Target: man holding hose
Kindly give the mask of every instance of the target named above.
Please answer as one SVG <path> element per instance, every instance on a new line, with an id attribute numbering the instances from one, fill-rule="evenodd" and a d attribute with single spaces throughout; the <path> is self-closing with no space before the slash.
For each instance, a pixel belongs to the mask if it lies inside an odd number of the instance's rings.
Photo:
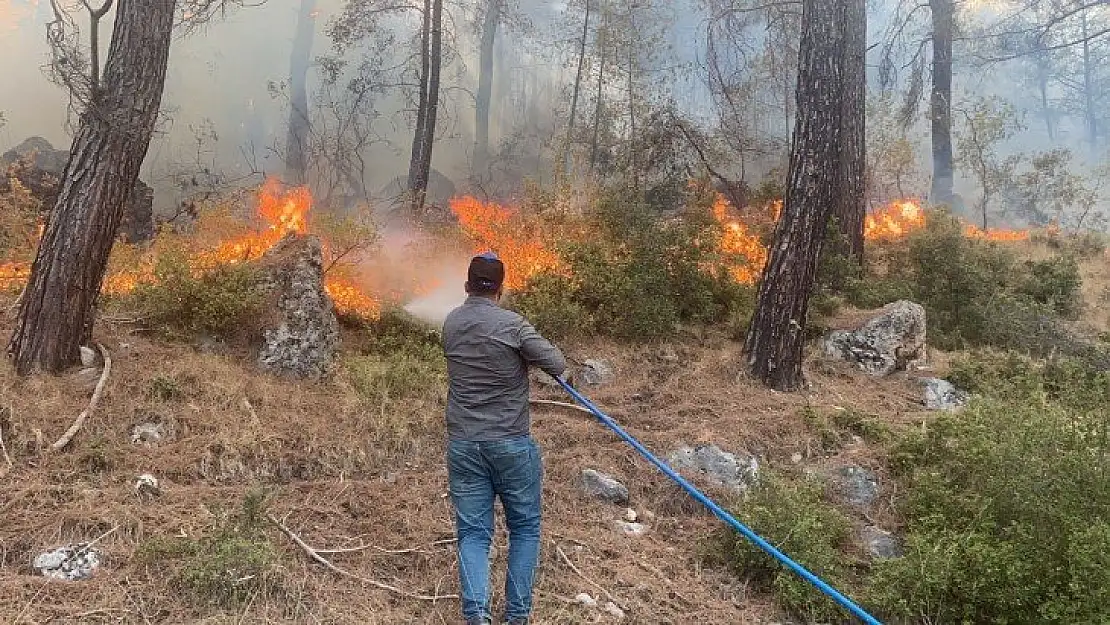
<path id="1" fill-rule="evenodd" d="M 566 370 L 565 356 L 520 315 L 499 307 L 506 269 L 494 253 L 487 252 L 471 259 L 465 288 L 469 298 L 447 316 L 443 329 L 443 344 L 448 366 L 449 390 L 447 409 L 449 487 L 455 509 L 462 608 L 467 625 L 492 625 L 489 602 L 490 590 L 489 552 L 494 532 L 494 499 L 499 497 L 504 508 L 509 539 L 505 621 L 510 625 L 527 625 L 532 609 L 532 590 L 540 546 L 542 461 L 539 448 L 530 434 L 529 390 L 528 368 L 532 365 L 557 378 Z"/>

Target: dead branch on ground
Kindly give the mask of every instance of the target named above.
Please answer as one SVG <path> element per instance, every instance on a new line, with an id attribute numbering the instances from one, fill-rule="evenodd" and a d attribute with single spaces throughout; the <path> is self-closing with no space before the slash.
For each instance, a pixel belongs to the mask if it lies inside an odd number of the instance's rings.
<path id="1" fill-rule="evenodd" d="M 90 415 L 94 412 L 100 400 L 109 377 L 112 363 L 109 351 L 102 345 L 96 344 L 104 359 L 104 366 L 100 377 L 88 406 L 77 418 L 71 426 L 51 447 L 53 451 L 58 451 L 66 447 L 81 428 Z"/>
<path id="2" fill-rule="evenodd" d="M 605 588 L 585 575 L 583 572 L 574 565 L 560 545 L 555 544 L 556 551 L 563 561 L 577 576 L 603 594 L 607 598 L 623 610 L 628 609 L 616 597 Z"/>
<path id="3" fill-rule="evenodd" d="M 408 598 L 426 601 L 437 601 L 451 599 L 458 599 L 458 595 L 427 595 L 408 592 L 394 586 L 375 580 L 363 577 L 345 570 L 335 565 L 321 555 L 319 551 L 310 546 L 273 516 L 269 515 L 267 519 L 279 529 L 307 555 L 313 560 L 335 573 L 374 587 Z"/>

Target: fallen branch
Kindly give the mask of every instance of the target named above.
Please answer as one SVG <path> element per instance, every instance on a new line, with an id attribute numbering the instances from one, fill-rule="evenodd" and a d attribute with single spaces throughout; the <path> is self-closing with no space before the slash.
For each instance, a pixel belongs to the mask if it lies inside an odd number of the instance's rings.
<path id="1" fill-rule="evenodd" d="M 372 550 L 385 555 L 403 555 L 413 553 L 429 553 L 424 547 L 418 547 L 403 549 L 388 549 L 373 545 L 367 544 L 348 548 L 326 549 L 315 549 L 316 553 L 323 555 L 330 555 L 352 553 L 369 550 Z M 433 542 L 428 546 L 433 547 L 455 543 L 458 539 L 451 538 Z"/>
<path id="2" fill-rule="evenodd" d="M 556 551 L 563 561 L 577 576 L 603 594 L 611 601 L 623 610 L 627 608 L 611 593 L 599 584 L 588 577 L 574 565 L 565 552 L 557 543 L 556 546 Z"/>
<path id="3" fill-rule="evenodd" d="M 68 445 L 87 419 L 95 410 L 100 400 L 107 381 L 109 377 L 112 363 L 111 358 L 107 350 L 103 345 L 96 344 L 104 359 L 104 367 L 88 406 L 77 418 L 68 430 L 51 446 L 52 450 L 57 451 Z"/>
<path id="4" fill-rule="evenodd" d="M 2 452 L 6 467 L 0 467 L 0 478 L 5 477 L 10 471 L 14 465 L 6 447 L 3 437 L 3 429 L 0 425 L 0 452 Z M 10 405 L 9 410 L 9 418 L 11 417 L 13 409 Z"/>
<path id="5" fill-rule="evenodd" d="M 529 399 L 530 403 L 538 405 L 543 405 L 552 406 L 570 409 L 585 413 L 593 416 L 593 413 L 584 407 L 569 403 L 549 400 L 533 399 Z"/>
<path id="6" fill-rule="evenodd" d="M 321 555 L 318 551 L 307 544 L 298 536 L 270 514 L 267 519 L 279 529 L 293 542 L 313 560 L 335 573 L 369 585 L 407 598 L 428 601 L 437 601 L 451 599 L 458 599 L 458 595 L 426 595 L 407 592 L 396 587 L 379 581 L 363 577 L 345 570 L 335 565 Z"/>

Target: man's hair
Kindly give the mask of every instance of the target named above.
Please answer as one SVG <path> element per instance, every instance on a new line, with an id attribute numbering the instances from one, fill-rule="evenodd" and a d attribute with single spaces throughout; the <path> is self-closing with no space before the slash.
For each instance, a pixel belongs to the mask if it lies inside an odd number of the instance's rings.
<path id="1" fill-rule="evenodd" d="M 492 252 L 486 252 L 472 258 L 469 266 L 466 286 L 469 293 L 477 295 L 492 295 L 500 289 L 504 281 L 505 273 L 504 263 Z"/>

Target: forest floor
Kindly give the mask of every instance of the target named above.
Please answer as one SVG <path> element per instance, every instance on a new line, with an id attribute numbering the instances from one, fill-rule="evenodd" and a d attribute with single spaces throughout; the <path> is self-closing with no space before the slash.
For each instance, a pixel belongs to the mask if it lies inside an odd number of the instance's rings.
<path id="1" fill-rule="evenodd" d="M 51 452 L 48 445 L 66 430 L 89 401 L 89 385 L 69 376 L 20 378 L 0 367 L 3 439 L 14 466 L 0 481 L 0 621 L 18 623 L 76 622 L 331 623 L 459 623 L 457 599 L 414 599 L 335 573 L 314 562 L 272 523 L 259 529 L 277 558 L 264 583 L 242 579 L 246 595 L 230 603 L 214 581 L 211 598 L 198 593 L 196 579 L 232 572 L 195 571 L 195 560 L 165 557 L 167 540 L 200 541 L 261 488 L 267 493 L 266 510 L 307 543 L 322 550 L 372 544 L 370 549 L 327 556 L 344 570 L 412 594 L 447 595 L 457 592 L 453 534 L 443 455 L 442 388 L 429 389 L 388 410 L 367 410 L 343 375 L 330 382 L 291 384 L 253 371 L 241 353 L 216 354 L 143 336 L 123 326 L 103 324 L 96 335 L 113 356 L 112 373 L 97 411 L 64 451 Z M 544 540 L 534 622 L 539 625 L 618 621 L 607 613 L 575 604 L 573 598 L 584 592 L 623 608 L 626 623 L 765 623 L 784 620 L 770 600 L 728 569 L 706 565 L 704 554 L 720 524 L 621 441 L 583 413 L 543 405 L 534 409 L 534 432 L 545 453 Z M 679 446 L 706 443 L 754 454 L 764 466 L 799 464 L 815 469 L 852 464 L 875 471 L 885 489 L 870 515 L 876 521 L 890 516 L 890 496 L 881 450 L 857 440 L 828 456 L 805 412 L 849 409 L 878 417 L 895 429 L 921 426 L 921 387 L 909 373 L 875 380 L 844 366 L 811 361 L 809 392 L 780 395 L 740 376 L 737 343 L 713 331 L 690 331 L 666 345 L 627 347 L 594 343 L 564 346 L 573 358 L 608 358 L 616 370 L 616 382 L 590 391 L 592 398 L 651 449 L 664 456 Z M 50 581 L 34 574 L 34 556 L 55 546 L 96 540 L 105 558 L 93 579 L 76 582 Z M 643 536 L 627 537 L 613 527 L 626 508 L 594 500 L 581 493 L 578 476 L 588 467 L 616 476 L 630 488 L 632 506 L 649 527 Z M 132 444 L 132 428 L 144 422 L 162 423 L 166 436 L 155 445 Z M 135 492 L 136 477 L 147 472 L 159 478 L 161 494 L 150 498 Z M 504 570 L 505 534 L 498 528 L 495 570 Z M 563 400 L 553 389 L 538 388 L 535 396 Z"/>

